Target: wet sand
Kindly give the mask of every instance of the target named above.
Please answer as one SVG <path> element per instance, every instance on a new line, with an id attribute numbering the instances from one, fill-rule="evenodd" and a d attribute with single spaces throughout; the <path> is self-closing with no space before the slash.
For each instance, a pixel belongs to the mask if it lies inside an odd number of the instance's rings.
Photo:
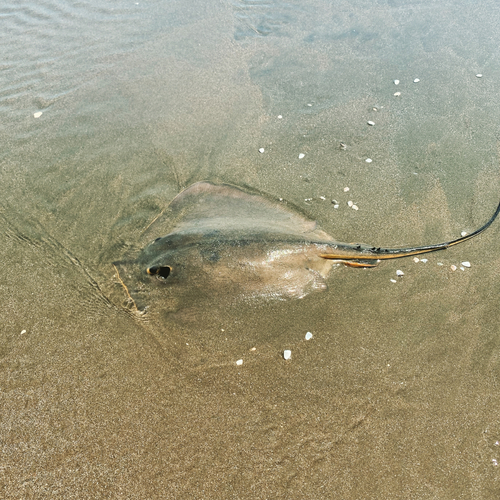
<path id="1" fill-rule="evenodd" d="M 292 303 L 263 306 L 226 319 L 222 313 L 219 328 L 171 331 L 140 322 L 104 300 L 69 258 L 54 262 L 51 250 L 16 237 L 14 229 L 2 237 L 2 292 L 5 298 L 2 346 L 2 485 L 4 498 L 81 497 L 172 498 L 339 497 L 346 498 L 494 498 L 498 482 L 492 460 L 496 455 L 499 426 L 497 379 L 497 296 L 499 259 L 480 262 L 462 273 L 428 264 L 400 263 L 406 276 L 396 284 L 389 283 L 396 267 L 390 265 L 376 271 L 339 268 L 330 292 Z M 491 236 L 474 245 L 488 248 L 494 242 Z M 292 359 L 284 362 L 281 351 L 292 350 Z M 304 341 L 306 330 L 313 330 L 313 339 Z M 28 276 L 20 291 L 19 278 Z"/>
<path id="2" fill-rule="evenodd" d="M 215 294 L 200 307 L 179 305 L 178 314 L 168 314 L 157 300 L 142 318 L 121 307 L 126 298 L 111 264 L 137 243 L 146 227 L 183 188 L 199 179 L 245 185 L 295 204 L 336 239 L 388 246 L 424 245 L 449 240 L 483 225 L 497 205 L 500 191 L 496 127 L 499 66 L 490 47 L 496 13 L 469 11 L 467 5 L 442 7 L 409 3 L 403 8 L 313 3 L 268 13 L 235 2 L 207 11 L 172 5 L 162 19 L 178 19 L 177 24 L 157 33 L 133 50 L 116 53 L 97 79 L 92 64 L 82 68 L 85 83 L 48 103 L 39 119 L 33 117 L 43 96 L 56 95 L 57 85 L 7 98 L 10 126 L 2 125 L 3 152 L 0 174 L 0 297 L 4 306 L 0 328 L 0 496 L 7 498 L 282 498 L 492 499 L 500 496 L 499 294 L 499 222 L 477 238 L 417 263 L 410 259 L 382 263 L 377 269 L 334 268 L 328 280 L 328 290 L 299 300 L 232 303 Z M 469 260 L 471 268 L 450 270 Z M 283 350 L 291 349 L 292 359 L 284 361 Z M 347 207 L 349 199 L 359 206 L 358 212 Z M 457 21 L 461 30 L 443 29 Z"/>

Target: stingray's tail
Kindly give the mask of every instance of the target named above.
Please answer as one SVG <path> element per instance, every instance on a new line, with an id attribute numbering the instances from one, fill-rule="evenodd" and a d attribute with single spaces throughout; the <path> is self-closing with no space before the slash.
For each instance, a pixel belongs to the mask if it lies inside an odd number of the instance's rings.
<path id="1" fill-rule="evenodd" d="M 354 246 L 352 248 L 356 253 L 337 254 L 333 253 L 329 254 L 321 254 L 321 258 L 343 261 L 357 261 L 361 263 L 367 261 L 401 258 L 414 255 L 446 249 L 450 247 L 466 241 L 476 236 L 486 230 L 494 221 L 500 212 L 500 202 L 492 217 L 481 227 L 474 232 L 457 239 L 447 242 L 426 246 L 407 248 L 397 248 L 393 249 L 372 247 Z M 374 266 L 366 262 L 366 264 L 361 264 L 362 267 L 369 267 Z"/>

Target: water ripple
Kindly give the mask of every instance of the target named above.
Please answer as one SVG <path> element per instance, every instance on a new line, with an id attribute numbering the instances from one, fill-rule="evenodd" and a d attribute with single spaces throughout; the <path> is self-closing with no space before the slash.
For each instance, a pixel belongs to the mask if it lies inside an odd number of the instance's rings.
<path id="1" fill-rule="evenodd" d="M 250 37 L 258 37 L 271 35 L 278 36 L 286 36 L 290 26 L 293 26 L 297 21 L 298 16 L 303 13 L 307 9 L 302 2 L 277 0 L 232 0 L 232 4 L 236 21 L 234 36 L 236 40 L 240 40 Z"/>
<path id="2" fill-rule="evenodd" d="M 144 40 L 144 26 L 148 21 L 149 12 L 138 2 L 119 0 L 101 2 L 97 0 L 14 0 L 4 0 L 0 5 L 0 18 L 2 26 L 0 39 L 0 109 L 14 112 L 35 106 L 47 107 L 58 98 L 71 92 L 95 76 L 101 65 L 112 66 L 120 55 L 131 50 Z"/>

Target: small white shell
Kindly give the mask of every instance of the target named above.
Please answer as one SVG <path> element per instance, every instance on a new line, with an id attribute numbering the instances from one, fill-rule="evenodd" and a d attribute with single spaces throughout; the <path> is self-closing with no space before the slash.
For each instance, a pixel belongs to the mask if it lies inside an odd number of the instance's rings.
<path id="1" fill-rule="evenodd" d="M 418 78 L 416 78 L 412 81 L 415 83 L 421 82 L 420 81 L 420 79 Z"/>
<path id="2" fill-rule="evenodd" d="M 375 124 L 376 123 L 372 121 L 368 121 L 367 124 L 371 126 L 374 126 Z"/>
<path id="3" fill-rule="evenodd" d="M 370 158 L 366 158 L 365 161 L 367 163 L 371 163 L 373 160 Z"/>
<path id="4" fill-rule="evenodd" d="M 39 112 L 35 112 L 33 116 L 35 117 L 33 118 L 38 118 L 43 114 L 40 110 Z"/>
<path id="5" fill-rule="evenodd" d="M 354 204 L 353 201 L 349 200 L 347 203 L 349 207 L 353 207 Z"/>
<path id="6" fill-rule="evenodd" d="M 27 332 L 25 331 L 27 330 L 22 330 L 21 333 L 21 335 Z"/>
<path id="7" fill-rule="evenodd" d="M 395 92 L 393 95 L 397 97 L 401 96 L 401 92 Z"/>
<path id="8" fill-rule="evenodd" d="M 278 119 L 282 119 L 283 118 L 282 115 L 278 115 Z"/>
<path id="9" fill-rule="evenodd" d="M 243 364 L 243 360 L 241 359 L 240 359 L 236 361 L 236 365 L 240 366 L 241 365 Z"/>
<path id="10" fill-rule="evenodd" d="M 311 332 L 307 332 L 305 336 L 305 340 L 310 340 L 313 336 Z"/>
<path id="11" fill-rule="evenodd" d="M 476 74 L 477 79 L 478 78 L 482 78 L 483 75 L 481 74 Z"/>
<path id="12" fill-rule="evenodd" d="M 395 85 L 399 85 L 400 81 L 397 79 L 395 79 L 394 82 Z"/>
<path id="13" fill-rule="evenodd" d="M 264 148 L 260 148 L 259 151 L 260 153 L 264 153 L 265 149 Z"/>
<path id="14" fill-rule="evenodd" d="M 351 189 L 349 187 L 345 187 L 343 190 L 345 192 L 347 192 Z"/>
<path id="15" fill-rule="evenodd" d="M 359 210 L 359 207 L 357 205 L 353 204 L 351 208 L 354 210 L 357 210 L 355 211 Z"/>
<path id="16" fill-rule="evenodd" d="M 401 270 L 397 270 L 396 273 L 397 276 L 404 276 L 404 272 Z"/>
<path id="17" fill-rule="evenodd" d="M 291 350 L 284 350 L 283 354 L 283 358 L 286 360 L 287 360 L 291 358 Z"/>
<path id="18" fill-rule="evenodd" d="M 471 267 L 471 263 L 469 261 L 465 261 L 460 264 L 463 266 L 469 268 Z"/>
<path id="19" fill-rule="evenodd" d="M 451 264 L 450 268 L 452 271 L 456 271 L 457 267 L 458 266 L 452 265 Z"/>
<path id="20" fill-rule="evenodd" d="M 416 264 L 417 263 L 421 260 L 417 257 L 414 257 L 413 260 Z"/>
<path id="21" fill-rule="evenodd" d="M 468 233 L 466 231 L 462 231 L 461 234 L 462 237 L 465 237 Z"/>
<path id="22" fill-rule="evenodd" d="M 397 280 L 393 279 L 391 279 L 389 280 L 393 283 L 397 283 Z"/>
<path id="23" fill-rule="evenodd" d="M 300 153 L 298 157 L 300 159 L 304 158 L 305 156 L 305 154 L 301 153 Z"/>
<path id="24" fill-rule="evenodd" d="M 428 259 L 426 258 L 424 258 L 419 260 L 423 263 L 429 262 L 428 261 Z"/>

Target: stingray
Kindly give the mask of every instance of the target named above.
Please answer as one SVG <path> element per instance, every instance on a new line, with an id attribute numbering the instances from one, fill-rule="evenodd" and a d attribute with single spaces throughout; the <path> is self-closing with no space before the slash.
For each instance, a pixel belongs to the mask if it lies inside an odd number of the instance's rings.
<path id="1" fill-rule="evenodd" d="M 144 310 L 150 302 L 158 300 L 174 300 L 194 303 L 202 299 L 223 295 L 230 298 L 242 297 L 249 299 L 260 297 L 283 299 L 289 297 L 301 298 L 313 291 L 326 289 L 326 279 L 333 265 L 340 264 L 355 267 L 373 267 L 383 260 L 401 258 L 445 249 L 473 238 L 489 227 L 500 212 L 500 203 L 489 221 L 474 232 L 454 240 L 433 245 L 404 248 L 384 248 L 361 244 L 340 243 L 318 227 L 316 223 L 282 202 L 231 185 L 197 182 L 177 195 L 163 214 L 149 226 L 147 235 L 159 236 L 130 258 L 115 264 L 119 280 L 126 292 L 130 306 L 137 310 Z"/>

